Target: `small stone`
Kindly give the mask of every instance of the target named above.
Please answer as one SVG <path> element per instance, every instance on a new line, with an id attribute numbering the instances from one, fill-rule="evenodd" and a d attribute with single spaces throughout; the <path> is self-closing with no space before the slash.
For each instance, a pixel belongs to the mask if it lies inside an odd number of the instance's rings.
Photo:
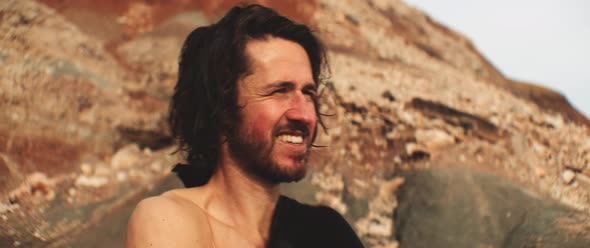
<path id="1" fill-rule="evenodd" d="M 400 119 L 404 121 L 406 123 L 412 125 L 414 125 L 416 121 L 414 117 L 410 112 L 402 111 L 398 113 L 400 117 Z"/>
<path id="2" fill-rule="evenodd" d="M 79 177 L 78 178 L 75 183 L 79 186 L 83 186 L 96 188 L 101 187 L 108 183 L 108 178 L 99 176 L 85 176 L 83 175 Z"/>
<path id="3" fill-rule="evenodd" d="M 549 115 L 551 114 L 546 114 L 544 117 L 545 122 L 553 126 L 553 128 L 557 129 L 561 129 L 563 127 L 564 123 L 563 118 L 559 115 L 555 114 Z"/>
<path id="4" fill-rule="evenodd" d="M 326 113 L 330 110 L 328 106 L 326 105 L 321 105 L 320 108 L 320 113 Z"/>
<path id="5" fill-rule="evenodd" d="M 120 182 L 126 181 L 127 179 L 127 173 L 125 172 L 121 172 L 123 171 L 117 173 L 117 180 Z"/>
<path id="6" fill-rule="evenodd" d="M 369 186 L 370 185 L 366 182 L 356 178 L 354 178 L 352 182 L 355 185 L 361 188 L 368 188 Z"/>
<path id="7" fill-rule="evenodd" d="M 115 153 L 112 158 L 111 163 L 112 167 L 116 169 L 121 169 L 128 168 L 132 167 L 137 164 L 141 156 L 143 155 L 139 148 L 136 144 L 132 144 L 122 148 Z"/>
<path id="8" fill-rule="evenodd" d="M 34 192 L 41 191 L 39 192 L 47 193 L 54 184 L 53 180 L 48 179 L 46 175 L 42 173 L 39 172 L 35 172 L 28 176 L 27 180 L 31 188 L 31 191 Z"/>
<path id="9" fill-rule="evenodd" d="M 102 164 L 97 164 L 99 165 L 96 165 L 94 172 L 95 175 L 100 176 L 106 176 L 111 174 L 111 171 L 106 165 Z"/>
<path id="10" fill-rule="evenodd" d="M 43 241 L 45 241 L 45 238 L 37 231 L 36 230 L 33 234 L 33 236 Z"/>
<path id="11" fill-rule="evenodd" d="M 538 154 L 544 154 L 546 152 L 547 148 L 543 145 L 536 142 L 534 142 L 532 146 L 533 150 Z"/>
<path id="12" fill-rule="evenodd" d="M 18 113 L 12 113 L 11 116 L 12 119 L 16 121 L 18 121 L 19 117 Z"/>
<path id="13" fill-rule="evenodd" d="M 390 140 L 394 140 L 397 136 L 397 133 L 394 131 L 391 131 L 387 132 L 385 136 L 386 138 L 386 139 Z"/>
<path id="14" fill-rule="evenodd" d="M 363 119 L 362 115 L 358 113 L 354 113 L 352 116 L 352 122 L 358 124 L 362 125 L 363 123 Z"/>
<path id="15" fill-rule="evenodd" d="M 9 220 L 7 219 L 9 218 L 5 215 L 2 215 L 1 218 L 5 221 Z"/>
<path id="16" fill-rule="evenodd" d="M 77 192 L 75 188 L 69 188 L 68 191 L 68 195 L 73 196 L 75 196 L 76 192 Z"/>
<path id="17" fill-rule="evenodd" d="M 564 165 L 565 168 L 575 171 L 580 171 L 584 170 L 585 164 L 577 163 L 573 163 L 570 161 L 569 163 Z"/>
<path id="18" fill-rule="evenodd" d="M 454 137 L 450 135 L 446 132 L 442 130 L 434 129 L 430 129 L 428 130 L 416 130 L 415 136 L 417 143 L 422 144 L 428 148 L 429 150 L 438 149 L 451 145 L 455 143 Z"/>
<path id="19" fill-rule="evenodd" d="M 47 201 L 51 201 L 55 199 L 55 195 L 56 195 L 54 191 L 49 191 L 46 195 L 45 197 Z"/>
<path id="20" fill-rule="evenodd" d="M 83 163 L 80 167 L 82 172 L 84 175 L 88 175 L 92 174 L 92 167 L 91 165 L 87 163 Z"/>
<path id="21" fill-rule="evenodd" d="M 576 176 L 574 171 L 568 169 L 564 171 L 561 176 L 562 176 L 563 181 L 567 184 L 569 184 L 574 180 Z"/>
<path id="22" fill-rule="evenodd" d="M 387 143 L 384 139 L 376 138 L 374 140 L 374 144 L 378 147 L 387 147 Z"/>
<path id="23" fill-rule="evenodd" d="M 21 245 L 22 244 L 18 241 L 14 241 L 13 244 L 14 247 L 17 247 Z"/>
<path id="24" fill-rule="evenodd" d="M 28 22 L 33 21 L 38 15 L 38 14 L 34 9 L 30 9 L 22 12 L 22 17 Z"/>
<path id="25" fill-rule="evenodd" d="M 158 162 L 157 161 L 153 163 L 150 166 L 151 170 L 154 172 L 160 172 L 162 169 L 162 165 Z"/>
<path id="26" fill-rule="evenodd" d="M 336 127 L 331 129 L 330 128 L 329 133 L 330 135 L 335 137 L 339 137 L 341 135 L 342 131 L 341 127 Z"/>
<path id="27" fill-rule="evenodd" d="M 147 147 L 143 149 L 143 153 L 144 155 L 148 155 L 148 156 L 152 154 L 152 150 L 148 147 Z"/>
<path id="28" fill-rule="evenodd" d="M 344 188 L 344 182 L 342 176 L 338 174 L 334 175 L 326 175 L 323 173 L 315 173 L 312 177 L 311 182 L 313 185 L 317 185 L 318 186 L 323 190 L 333 192 L 341 192 Z"/>
<path id="29" fill-rule="evenodd" d="M 482 162 L 483 164 L 484 160 L 483 156 L 482 156 L 478 154 L 477 156 L 476 154 L 476 161 L 481 164 Z"/>
<path id="30" fill-rule="evenodd" d="M 546 176 L 546 172 L 543 168 L 537 167 L 535 167 L 534 171 L 536 176 L 540 178 L 542 178 Z"/>
<path id="31" fill-rule="evenodd" d="M 350 146 L 350 153 L 354 156 L 359 160 L 363 159 L 362 158 L 362 155 L 360 151 L 360 147 L 359 147 L 358 143 L 352 142 L 354 143 L 350 143 L 349 148 Z"/>
<path id="32" fill-rule="evenodd" d="M 386 218 L 380 217 L 382 218 L 377 218 L 373 220 L 371 220 L 368 226 L 368 233 L 373 236 L 382 237 L 388 237 L 392 234 L 393 226 L 392 220 L 388 218 Z"/>
<path id="33" fill-rule="evenodd" d="M 387 241 L 387 242 L 379 247 L 380 248 L 399 248 L 399 243 L 396 241 Z"/>
<path id="34" fill-rule="evenodd" d="M 3 214 L 8 212 L 13 213 L 14 211 L 15 210 L 19 208 L 19 204 L 9 204 L 11 205 L 0 204 L 0 214 Z"/>
<path id="35" fill-rule="evenodd" d="M 424 147 L 418 144 L 411 142 L 405 145 L 406 154 L 411 155 L 417 154 L 420 153 L 429 154 L 429 151 Z"/>

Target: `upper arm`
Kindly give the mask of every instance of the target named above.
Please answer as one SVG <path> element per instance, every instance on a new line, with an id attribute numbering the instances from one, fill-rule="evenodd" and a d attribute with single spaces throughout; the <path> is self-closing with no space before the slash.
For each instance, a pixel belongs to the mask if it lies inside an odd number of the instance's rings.
<path id="1" fill-rule="evenodd" d="M 199 216 L 196 216 L 180 204 L 166 197 L 159 196 L 142 200 L 137 206 L 130 218 L 127 229 L 127 235 L 125 247 L 129 248 L 142 247 L 209 247 L 211 234 L 207 233 L 208 229 L 200 227 Z"/>

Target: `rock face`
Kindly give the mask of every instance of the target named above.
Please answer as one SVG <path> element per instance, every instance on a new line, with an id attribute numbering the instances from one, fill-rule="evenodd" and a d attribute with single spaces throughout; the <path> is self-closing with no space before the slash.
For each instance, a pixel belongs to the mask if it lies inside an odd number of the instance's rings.
<path id="1" fill-rule="evenodd" d="M 437 23 L 422 12 L 397 0 L 367 0 L 361 1 L 319 0 L 315 1 L 262 1 L 295 19 L 313 26 L 328 46 L 332 74 L 323 84 L 323 97 L 320 110 L 329 129 L 318 136 L 317 144 L 328 147 L 315 149 L 310 162 L 311 172 L 303 182 L 284 186 L 284 192 L 306 202 L 325 204 L 344 214 L 368 247 L 427 247 L 447 237 L 448 247 L 511 244 L 550 247 L 574 232 L 579 234 L 570 245 L 586 244 L 590 230 L 579 221 L 590 214 L 590 121 L 573 109 L 561 95 L 541 87 L 506 79 L 478 53 L 468 39 Z M 119 231 L 126 222 L 125 211 L 158 184 L 156 192 L 179 184 L 169 183 L 170 169 L 177 160 L 166 124 L 167 102 L 175 84 L 177 57 L 184 38 L 196 26 L 209 23 L 227 10 L 236 1 L 100 1 L 8 0 L 0 3 L 0 199 L 1 230 L 0 246 L 85 246 L 108 233 L 104 223 L 117 223 Z M 522 220 L 523 210 L 515 202 L 526 203 L 540 219 L 521 222 L 505 219 L 499 213 L 512 212 L 517 220 Z M 470 214 L 471 222 L 461 222 L 449 229 L 437 224 L 436 219 L 451 223 L 462 213 Z M 482 201 L 468 201 L 472 199 L 487 199 L 492 214 L 486 215 L 474 210 L 483 207 Z M 441 198 L 436 192 L 457 195 L 456 202 Z M 496 178 L 509 182 L 507 187 L 490 185 Z M 544 237 L 550 232 L 557 233 L 554 237 L 524 241 L 530 238 Z M 432 222 L 421 222 L 416 216 L 430 216 Z M 533 201 L 523 192 L 536 192 Z M 414 171 L 434 176 L 411 176 Z M 461 231 L 473 232 L 467 241 Z M 449 169 L 452 173 L 440 173 L 438 169 Z M 487 230 L 496 236 L 483 235 Z"/>
<path id="2" fill-rule="evenodd" d="M 452 168 L 413 172 L 405 176 L 407 182 L 400 189 L 398 195 L 399 205 L 396 212 L 396 237 L 401 243 L 401 247 L 522 247 L 590 247 L 590 219 L 587 214 L 570 209 L 553 201 L 549 201 L 500 177 L 458 168 Z"/>

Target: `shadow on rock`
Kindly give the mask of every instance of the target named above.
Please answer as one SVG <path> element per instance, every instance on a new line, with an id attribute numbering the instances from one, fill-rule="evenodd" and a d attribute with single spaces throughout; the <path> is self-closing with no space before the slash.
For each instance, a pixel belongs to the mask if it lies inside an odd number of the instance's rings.
<path id="1" fill-rule="evenodd" d="M 400 247 L 509 247 L 590 247 L 590 216 L 559 204 L 551 200 L 543 199 L 502 178 L 493 175 L 462 169 L 452 168 L 411 172 L 406 177 L 406 182 L 400 189 L 398 197 L 399 205 L 394 215 L 397 238 L 400 242 Z"/>

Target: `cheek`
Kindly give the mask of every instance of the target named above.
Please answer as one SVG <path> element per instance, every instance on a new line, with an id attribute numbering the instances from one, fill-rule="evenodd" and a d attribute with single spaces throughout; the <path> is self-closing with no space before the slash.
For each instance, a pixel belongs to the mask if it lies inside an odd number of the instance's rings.
<path id="1" fill-rule="evenodd" d="M 273 126 L 268 126 L 260 117 L 249 124 L 248 129 L 249 136 L 252 138 L 258 139 L 263 139 L 268 137 L 271 135 L 272 127 Z"/>
<path id="2" fill-rule="evenodd" d="M 249 136 L 253 138 L 266 138 L 272 136 L 272 132 L 275 127 L 278 123 L 280 119 L 281 115 L 274 106 L 269 106 L 262 104 L 258 104 L 254 105 L 251 105 L 244 109 L 243 116 L 244 131 L 247 131 Z"/>
<path id="3" fill-rule="evenodd" d="M 309 124 L 311 128 L 310 131 L 312 131 L 317 127 L 318 121 L 318 117 L 317 110 L 313 103 L 310 103 L 306 105 L 306 107 L 305 112 L 306 110 L 306 116 L 308 116 L 309 120 Z"/>

